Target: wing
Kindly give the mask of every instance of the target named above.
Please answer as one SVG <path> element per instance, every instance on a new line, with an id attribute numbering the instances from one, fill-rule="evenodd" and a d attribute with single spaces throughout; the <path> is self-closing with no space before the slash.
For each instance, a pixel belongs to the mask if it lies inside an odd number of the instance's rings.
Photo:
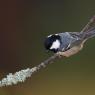
<path id="1" fill-rule="evenodd" d="M 59 34 L 61 38 L 61 43 L 62 43 L 60 47 L 59 51 L 65 51 L 71 48 L 71 46 L 72 48 L 75 43 L 77 44 L 80 39 L 79 36 L 80 32 L 66 32 L 64 33 L 59 33 Z"/>
<path id="2" fill-rule="evenodd" d="M 83 39 L 84 33 L 78 32 L 69 32 L 69 34 L 70 34 L 72 38 L 71 42 L 69 46 L 69 48 L 73 48 L 71 47 L 79 45 L 82 43 Z"/>

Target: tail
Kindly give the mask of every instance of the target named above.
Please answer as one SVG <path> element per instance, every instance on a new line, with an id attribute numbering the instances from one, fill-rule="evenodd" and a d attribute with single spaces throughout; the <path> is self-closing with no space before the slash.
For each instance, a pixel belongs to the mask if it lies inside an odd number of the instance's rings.
<path id="1" fill-rule="evenodd" d="M 85 32 L 82 32 L 84 36 L 84 37 L 82 38 L 87 39 L 91 38 L 95 36 L 95 27 L 93 28 L 92 28 Z"/>
<path id="2" fill-rule="evenodd" d="M 82 30 L 81 32 L 86 32 L 90 29 L 92 28 L 90 27 L 95 27 L 95 16 L 93 16 L 85 26 Z"/>

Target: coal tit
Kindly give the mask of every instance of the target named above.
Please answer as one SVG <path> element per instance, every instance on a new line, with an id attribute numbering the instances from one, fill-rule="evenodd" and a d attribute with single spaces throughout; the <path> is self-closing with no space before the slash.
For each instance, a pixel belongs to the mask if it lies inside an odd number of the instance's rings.
<path id="1" fill-rule="evenodd" d="M 46 37 L 44 44 L 44 45 L 46 49 L 46 50 L 50 51 L 54 51 L 52 52 L 56 53 L 60 52 L 61 55 L 66 52 L 68 54 L 69 52 L 69 55 L 65 55 L 68 56 L 73 55 L 74 54 L 81 50 L 83 47 L 84 42 L 89 38 L 94 37 L 95 35 L 95 28 L 90 28 L 92 29 L 89 29 L 85 32 L 81 31 L 83 32 L 66 32 L 55 34 L 50 35 Z"/>

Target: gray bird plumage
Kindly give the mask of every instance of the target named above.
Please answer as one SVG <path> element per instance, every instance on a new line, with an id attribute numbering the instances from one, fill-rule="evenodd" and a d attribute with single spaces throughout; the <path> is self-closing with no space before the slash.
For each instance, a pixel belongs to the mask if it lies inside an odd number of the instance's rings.
<path id="1" fill-rule="evenodd" d="M 95 36 L 95 28 L 92 28 L 87 31 L 85 32 L 69 32 L 59 33 L 59 34 L 61 38 L 61 42 L 62 44 L 60 46 L 59 51 L 65 51 L 73 47 L 74 46 L 78 45 L 82 43 L 82 41 L 86 40 Z"/>
<path id="2" fill-rule="evenodd" d="M 81 32 L 66 32 L 55 34 L 50 35 L 46 37 L 45 42 L 44 44 L 46 49 L 54 52 L 55 53 L 59 54 L 60 55 L 68 57 L 75 54 L 81 50 L 82 50 L 83 47 L 85 42 L 90 38 L 94 37 L 95 35 L 95 16 L 93 16 L 82 30 Z"/>
<path id="3" fill-rule="evenodd" d="M 72 44 L 81 40 L 79 36 L 80 35 L 79 32 L 65 32 L 63 33 L 59 33 L 59 35 L 61 38 L 61 44 L 59 50 L 60 51 L 65 51 L 72 47 L 74 45 Z"/>
<path id="4" fill-rule="evenodd" d="M 48 49 L 55 52 L 62 51 L 62 52 L 66 51 L 71 48 L 80 44 L 85 40 L 86 40 L 95 36 L 95 28 L 92 28 L 87 31 L 85 32 L 66 32 L 55 34 L 51 34 L 53 35 L 48 36 L 45 43 L 46 47 L 48 46 Z M 59 41 L 60 42 L 60 46 L 57 47 L 57 48 L 53 46 L 53 48 L 51 48 L 54 42 L 56 43 L 56 41 Z"/>

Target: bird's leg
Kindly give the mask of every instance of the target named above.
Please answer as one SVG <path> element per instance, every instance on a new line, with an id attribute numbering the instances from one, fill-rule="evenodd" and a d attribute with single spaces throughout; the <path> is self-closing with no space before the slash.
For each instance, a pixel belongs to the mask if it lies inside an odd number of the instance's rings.
<path id="1" fill-rule="evenodd" d="M 80 45 L 77 45 L 73 47 L 66 51 L 62 52 L 60 51 L 57 53 L 59 57 L 63 57 L 61 56 L 65 57 L 69 57 L 77 53 L 81 50 L 82 50 L 83 46 L 86 41 L 86 39 L 82 41 Z"/>
<path id="2" fill-rule="evenodd" d="M 67 57 L 69 57 L 77 53 L 81 50 L 80 46 L 75 46 L 70 49 L 64 52 L 60 52 L 56 53 L 60 56 Z"/>
<path id="3" fill-rule="evenodd" d="M 68 50 L 64 52 L 60 52 L 56 53 L 60 56 L 58 57 L 62 56 L 61 57 L 63 56 L 64 57 L 69 57 L 79 52 L 83 47 L 83 45 L 79 45 L 81 46 L 75 46 Z"/>

